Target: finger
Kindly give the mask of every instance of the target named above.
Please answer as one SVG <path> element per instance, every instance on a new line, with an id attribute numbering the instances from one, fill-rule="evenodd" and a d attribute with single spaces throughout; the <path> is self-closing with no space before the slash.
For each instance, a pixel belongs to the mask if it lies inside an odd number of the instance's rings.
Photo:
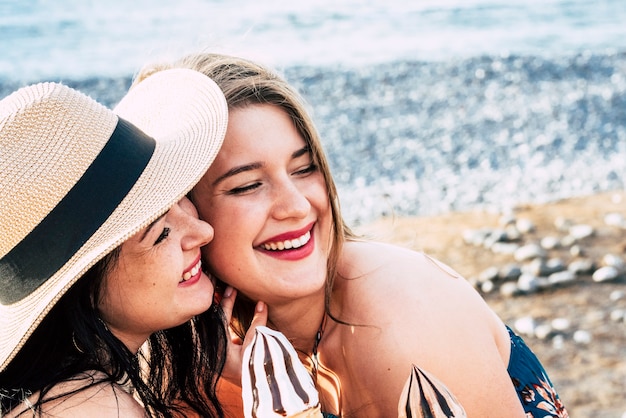
<path id="1" fill-rule="evenodd" d="M 229 325 L 232 319 L 232 314 L 235 302 L 237 292 L 232 286 L 227 286 L 223 293 L 221 301 L 220 300 L 220 305 L 224 313 L 226 319 L 226 323 Z"/>
<path id="2" fill-rule="evenodd" d="M 260 326 L 264 326 L 267 324 L 268 314 L 267 305 L 263 302 L 259 301 L 256 305 L 254 315 L 250 327 L 246 333 L 243 345 L 244 350 L 252 341 L 254 339 L 256 327 Z"/>
<path id="3" fill-rule="evenodd" d="M 232 326 L 232 314 L 237 294 L 236 290 L 230 286 L 227 286 L 222 296 L 222 299 L 220 303 L 222 309 L 227 323 L 228 325 L 227 329 L 230 337 L 231 342 L 237 345 L 241 345 L 243 342 L 241 338 L 237 334 Z"/>
<path id="4" fill-rule="evenodd" d="M 242 346 L 235 344 L 231 341 L 228 342 L 226 360 L 222 371 L 221 378 L 223 378 L 230 382 L 239 386 L 241 385 L 242 351 Z"/>
<path id="5" fill-rule="evenodd" d="M 267 325 L 268 313 L 267 306 L 262 302 L 257 302 L 254 315 L 252 320 L 251 325 L 246 334 L 242 345 L 238 345 L 232 340 L 229 342 L 228 347 L 227 360 L 222 375 L 225 379 L 240 386 L 241 384 L 241 375 L 242 359 L 245 348 L 251 344 L 254 338 L 256 327 Z"/>
<path id="6" fill-rule="evenodd" d="M 266 326 L 268 318 L 268 311 L 267 306 L 264 302 L 260 301 L 256 303 L 255 312 L 251 324 L 250 329 L 256 328 L 258 326 Z"/>

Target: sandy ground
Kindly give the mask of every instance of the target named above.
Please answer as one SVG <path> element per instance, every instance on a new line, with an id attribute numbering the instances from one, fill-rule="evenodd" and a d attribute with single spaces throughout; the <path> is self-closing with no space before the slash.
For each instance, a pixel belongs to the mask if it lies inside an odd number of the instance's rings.
<path id="1" fill-rule="evenodd" d="M 548 322 L 555 318 L 568 318 L 571 322 L 571 328 L 563 333 L 564 341 L 561 347 L 556 346 L 554 340 L 524 336 L 527 343 L 542 361 L 566 406 L 572 418 L 598 417 L 607 418 L 621 418 L 626 415 L 626 322 L 612 320 L 609 315 L 616 309 L 626 309 L 626 297 L 612 301 L 609 296 L 615 290 L 626 292 L 626 280 L 623 276 L 612 282 L 596 283 L 589 277 L 581 276 L 575 283 L 529 295 L 506 297 L 497 293 L 485 294 L 485 299 L 507 324 L 512 325 L 517 318 L 530 316 L 538 322 Z M 426 252 L 447 263 L 469 279 L 473 278 L 489 266 L 502 266 L 513 261 L 511 255 L 496 255 L 489 250 L 464 243 L 462 236 L 464 230 L 498 226 L 501 214 L 477 212 L 451 213 L 433 217 L 403 218 L 386 218 L 361 227 L 355 230 L 373 238 Z M 531 219 L 536 225 L 535 232 L 525 237 L 525 242 L 538 241 L 545 235 L 564 235 L 555 227 L 555 220 L 561 216 L 576 223 L 593 225 L 596 233 L 580 242 L 585 254 L 597 260 L 608 252 L 626 258 L 626 229 L 605 225 L 604 216 L 609 213 L 620 213 L 626 217 L 626 195 L 623 191 L 570 199 L 542 205 L 524 205 L 515 209 L 515 217 Z M 576 343 L 572 337 L 575 330 L 586 330 L 593 336 L 589 343 Z M 567 260 L 571 258 L 569 251 L 562 250 L 554 255 Z"/>

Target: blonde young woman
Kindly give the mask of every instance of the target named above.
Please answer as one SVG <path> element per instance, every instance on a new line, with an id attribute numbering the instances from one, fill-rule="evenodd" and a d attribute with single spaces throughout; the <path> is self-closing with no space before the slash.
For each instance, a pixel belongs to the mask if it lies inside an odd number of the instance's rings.
<path id="1" fill-rule="evenodd" d="M 268 306 L 270 326 L 286 334 L 312 371 L 325 414 L 346 417 L 395 417 L 400 394 L 413 363 L 438 378 L 454 393 L 470 417 L 567 417 L 567 413 L 539 361 L 518 336 L 508 329 L 467 282 L 450 268 L 422 253 L 356 238 L 342 221 L 337 194 L 318 134 L 298 94 L 279 76 L 261 65 L 235 57 L 213 54 L 196 54 L 176 62 L 172 66 L 195 69 L 214 79 L 224 93 L 229 106 L 229 121 L 225 141 L 215 161 L 190 194 L 202 217 L 215 227 L 215 238 L 202 250 L 211 274 L 239 291 L 232 325 L 242 336 L 252 319 L 254 301 L 264 301 Z M 237 394 L 238 368 L 226 369 L 224 376 L 234 382 Z M 139 80 L 163 68 L 146 68 Z"/>
<path id="2" fill-rule="evenodd" d="M 193 412 L 204 417 L 224 415 L 215 395 L 215 386 L 224 363 L 228 343 L 221 309 L 213 303 L 214 282 L 202 271 L 201 247 L 213 239 L 213 227 L 199 219 L 195 207 L 185 196 L 210 165 L 223 140 L 227 122 L 227 104 L 214 82 L 194 71 L 180 69 L 163 72 L 131 90 L 113 113 L 79 92 L 61 84 L 45 83 L 24 87 L 0 101 L 0 345 L 0 415 L 4 417 L 174 417 Z"/>

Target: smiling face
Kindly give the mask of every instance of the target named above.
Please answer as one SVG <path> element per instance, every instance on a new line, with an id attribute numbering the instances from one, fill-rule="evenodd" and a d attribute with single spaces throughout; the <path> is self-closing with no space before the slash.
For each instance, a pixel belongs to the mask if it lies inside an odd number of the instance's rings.
<path id="1" fill-rule="evenodd" d="M 253 300 L 262 300 L 270 305 L 287 301 L 322 291 L 326 279 L 332 217 L 324 179 L 314 162 L 308 148 L 288 115 L 279 107 L 266 104 L 256 104 L 231 110 L 225 141 L 214 163 L 192 192 L 193 198 L 201 217 L 215 227 L 214 240 L 202 250 L 210 268 L 217 276 Z"/>
<path id="2" fill-rule="evenodd" d="M 195 207 L 187 198 L 183 198 L 164 215 L 122 244 L 117 262 L 104 279 L 98 306 L 101 315 L 111 331 L 115 335 L 132 350 L 136 350 L 153 332 L 182 324 L 192 317 L 205 311 L 211 306 L 214 291 L 212 281 L 202 272 L 200 258 L 200 247 L 211 241 L 213 234 L 213 228 L 204 221 L 200 221 Z"/>

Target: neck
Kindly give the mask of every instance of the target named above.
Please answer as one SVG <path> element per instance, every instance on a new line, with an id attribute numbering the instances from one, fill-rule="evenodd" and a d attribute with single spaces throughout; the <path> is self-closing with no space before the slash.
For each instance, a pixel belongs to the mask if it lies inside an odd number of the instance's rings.
<path id="1" fill-rule="evenodd" d="M 307 354 L 311 354 L 316 343 L 317 335 L 322 327 L 325 316 L 324 300 L 323 295 L 308 303 L 296 302 L 291 306 L 269 307 L 270 316 L 269 321 L 272 326 L 284 334 L 294 346 L 298 350 Z"/>

